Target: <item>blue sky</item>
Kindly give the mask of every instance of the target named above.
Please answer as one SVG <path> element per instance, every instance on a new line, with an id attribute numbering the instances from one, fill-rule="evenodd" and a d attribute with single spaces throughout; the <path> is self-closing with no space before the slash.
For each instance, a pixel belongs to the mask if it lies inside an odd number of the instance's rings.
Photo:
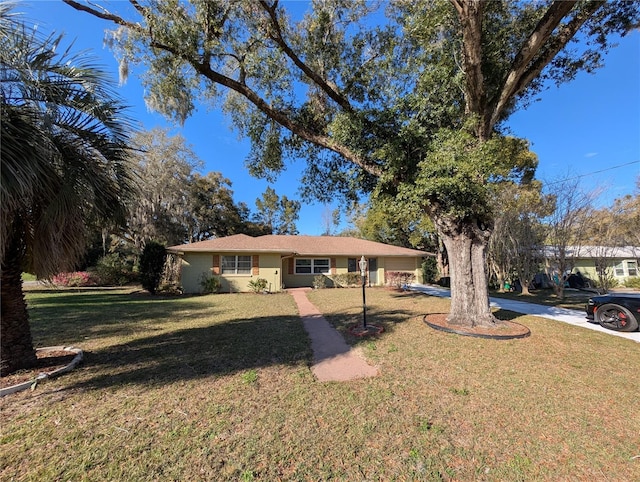
<path id="1" fill-rule="evenodd" d="M 507 124 L 513 134 L 530 140 L 533 150 L 539 157 L 538 178 L 548 182 L 564 177 L 578 177 L 586 190 L 600 189 L 604 192 L 597 201 L 607 207 L 615 198 L 635 193 L 635 183 L 640 173 L 640 32 L 636 31 L 619 40 L 619 46 L 611 50 L 605 58 L 605 67 L 592 74 L 580 73 L 575 80 L 559 87 L 552 86 L 540 95 L 541 100 L 512 116 Z M 135 76 L 131 76 L 126 84 L 119 89 L 121 97 L 132 107 L 131 115 L 147 129 L 155 127 L 170 127 L 174 133 L 181 133 L 206 165 L 202 172 L 218 171 L 231 180 L 236 202 L 244 201 L 251 209 L 255 209 L 255 201 L 270 185 L 281 196 L 297 199 L 298 181 L 305 161 L 297 161 L 273 184 L 251 177 L 243 165 L 249 150 L 249 144 L 237 136 L 221 113 L 201 108 L 181 127 L 174 127 L 157 114 L 147 111 L 143 98 L 143 91 Z M 89 50 L 102 59 L 103 65 L 117 80 L 117 64 L 111 52 L 103 46 L 103 33 L 109 24 L 77 11 L 57 0 L 24 1 L 17 10 L 26 13 L 26 18 L 38 24 L 43 32 L 65 33 L 65 42 L 74 41 L 73 52 Z M 323 214 L 329 208 L 321 204 L 303 204 L 297 225 L 301 234 L 318 235 L 324 230 Z M 117 10 L 117 2 L 105 2 Z"/>

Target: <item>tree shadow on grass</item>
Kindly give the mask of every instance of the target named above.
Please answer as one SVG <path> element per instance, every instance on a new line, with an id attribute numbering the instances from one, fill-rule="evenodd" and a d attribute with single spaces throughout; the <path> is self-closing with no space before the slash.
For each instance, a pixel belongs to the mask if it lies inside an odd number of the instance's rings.
<path id="1" fill-rule="evenodd" d="M 383 337 L 393 332 L 395 326 L 401 323 L 408 321 L 416 316 L 415 312 L 402 309 L 379 309 L 371 307 L 367 307 L 367 324 L 370 325 L 382 326 L 383 332 L 375 337 Z M 324 315 L 331 325 L 339 331 L 345 338 L 348 344 L 355 346 L 372 340 L 369 336 L 360 337 L 351 335 L 348 329 L 355 325 L 363 325 L 364 321 L 363 311 L 358 313 L 348 312 L 337 312 Z"/>
<path id="2" fill-rule="evenodd" d="M 173 322 L 181 317 L 196 316 L 203 313 L 213 315 L 222 308 L 205 305 L 197 299 L 158 298 L 149 295 L 143 296 L 130 293 L 116 293 L 105 291 L 88 291 L 81 294 L 76 293 L 60 294 L 39 298 L 29 302 L 29 315 L 32 334 L 38 344 L 47 346 L 81 344 L 84 340 L 136 332 L 138 328 L 135 322 L 151 319 L 156 323 Z"/>
<path id="3" fill-rule="evenodd" d="M 283 364 L 288 365 L 309 364 L 311 360 L 310 344 L 298 315 L 245 319 L 235 319 L 205 327 L 190 328 L 142 338 L 86 354 L 81 379 L 68 388 L 102 388 L 133 384 L 144 386 L 156 386 L 174 382 L 228 374 L 249 369 Z"/>
<path id="4" fill-rule="evenodd" d="M 503 309 L 499 309 L 492 312 L 494 316 L 500 320 L 505 321 L 511 321 L 517 318 L 524 316 L 522 313 L 518 313 L 513 311 Z"/>
<path id="5" fill-rule="evenodd" d="M 394 290 L 392 294 L 390 295 L 394 298 L 423 298 L 425 294 L 421 292 L 413 290 Z"/>

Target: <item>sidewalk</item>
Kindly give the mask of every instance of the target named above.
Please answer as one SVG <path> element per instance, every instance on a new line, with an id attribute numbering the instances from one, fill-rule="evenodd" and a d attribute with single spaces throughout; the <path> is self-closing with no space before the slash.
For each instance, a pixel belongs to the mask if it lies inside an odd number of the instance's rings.
<path id="1" fill-rule="evenodd" d="M 591 323 L 587 321 L 585 311 L 574 310 L 550 306 L 547 306 L 520 301 L 490 297 L 491 306 L 524 314 L 533 315 L 551 319 L 612 335 L 622 337 L 640 343 L 640 332 L 624 333 L 606 329 L 595 323 Z M 429 285 L 411 284 L 410 289 L 428 294 L 433 296 L 450 297 L 450 289 Z"/>
<path id="2" fill-rule="evenodd" d="M 350 347 L 339 332 L 333 328 L 316 307 L 307 299 L 306 292 L 310 288 L 296 288 L 287 290 L 293 297 L 296 303 L 305 328 L 309 335 L 313 352 L 313 363 L 311 371 L 319 381 L 343 381 L 376 376 L 379 372 L 375 367 L 368 365 L 364 359 L 359 355 L 358 350 Z"/>

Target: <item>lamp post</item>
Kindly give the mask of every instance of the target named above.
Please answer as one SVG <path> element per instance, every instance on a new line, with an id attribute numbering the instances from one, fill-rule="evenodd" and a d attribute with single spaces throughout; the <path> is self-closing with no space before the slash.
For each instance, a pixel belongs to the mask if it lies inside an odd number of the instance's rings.
<path id="1" fill-rule="evenodd" d="M 365 330 L 367 329 L 366 310 L 365 286 L 366 282 L 366 278 L 367 260 L 363 254 L 359 262 L 360 272 L 361 270 L 362 286 L 362 291 L 363 313 L 363 329 Z"/>

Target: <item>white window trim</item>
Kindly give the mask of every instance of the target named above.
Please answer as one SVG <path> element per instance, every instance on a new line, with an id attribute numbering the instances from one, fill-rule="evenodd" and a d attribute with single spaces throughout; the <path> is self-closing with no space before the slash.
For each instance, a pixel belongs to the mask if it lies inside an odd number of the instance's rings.
<path id="1" fill-rule="evenodd" d="M 634 277 L 634 278 L 640 275 L 640 267 L 636 260 L 628 259 L 616 261 L 612 265 L 614 277 L 619 278 Z M 634 275 L 629 272 L 634 270 L 635 268 L 636 274 Z M 636 266 L 630 269 L 630 263 Z"/>
<path id="2" fill-rule="evenodd" d="M 251 276 L 252 272 L 252 255 L 221 255 L 220 265 L 221 275 L 230 275 L 247 276 Z M 248 257 L 250 261 L 249 267 L 247 272 L 238 273 L 239 267 L 239 257 Z M 224 267 L 224 258 L 234 258 L 234 265 L 233 272 L 225 272 L 225 269 L 231 269 Z"/>
<path id="3" fill-rule="evenodd" d="M 310 276 L 308 275 L 329 274 L 331 271 L 331 263 L 330 258 L 295 258 L 294 263 L 294 275 L 305 275 Z M 297 260 L 307 260 L 311 261 L 310 267 L 311 271 L 310 273 L 298 273 L 298 267 Z M 322 261 L 326 262 L 326 266 L 323 262 L 322 268 L 326 267 L 326 271 L 320 272 L 315 272 L 315 265 L 317 261 Z"/>
<path id="4" fill-rule="evenodd" d="M 614 276 L 618 278 L 626 276 L 625 275 L 625 263 L 622 261 L 614 261 L 613 266 L 613 268 Z"/>

